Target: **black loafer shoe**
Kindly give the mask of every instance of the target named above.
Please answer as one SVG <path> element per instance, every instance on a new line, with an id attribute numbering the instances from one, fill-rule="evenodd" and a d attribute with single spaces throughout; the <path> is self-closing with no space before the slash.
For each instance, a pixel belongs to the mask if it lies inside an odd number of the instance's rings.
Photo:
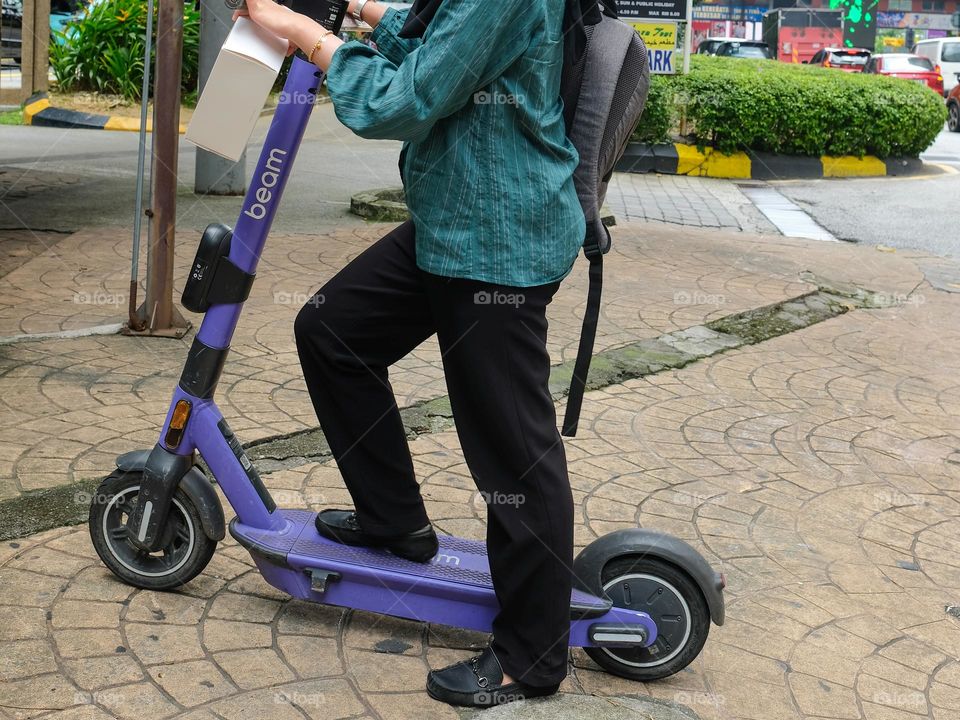
<path id="1" fill-rule="evenodd" d="M 317 514 L 315 525 L 318 533 L 331 540 L 347 545 L 385 548 L 397 556 L 417 562 L 426 563 L 436 555 L 439 545 L 436 534 L 430 524 L 414 532 L 393 536 L 370 535 L 361 528 L 355 512 L 350 510 L 326 509 Z"/>
<path id="2" fill-rule="evenodd" d="M 439 670 L 430 671 L 427 680 L 427 691 L 432 698 L 457 706 L 485 708 L 527 698 L 546 696 L 557 692 L 559 685 L 543 687 L 531 686 L 515 681 L 503 685 L 503 671 L 493 650 L 488 647 L 480 655 Z"/>

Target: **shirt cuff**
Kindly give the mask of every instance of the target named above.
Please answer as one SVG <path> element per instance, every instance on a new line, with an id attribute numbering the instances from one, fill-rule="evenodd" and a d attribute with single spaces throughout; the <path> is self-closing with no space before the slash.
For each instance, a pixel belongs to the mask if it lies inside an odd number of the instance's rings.
<path id="1" fill-rule="evenodd" d="M 410 51 L 409 42 L 397 37 L 406 20 L 407 13 L 392 7 L 387 9 L 380 21 L 371 33 L 370 40 L 376 44 L 379 51 L 395 64 L 399 65 L 403 58 Z"/>

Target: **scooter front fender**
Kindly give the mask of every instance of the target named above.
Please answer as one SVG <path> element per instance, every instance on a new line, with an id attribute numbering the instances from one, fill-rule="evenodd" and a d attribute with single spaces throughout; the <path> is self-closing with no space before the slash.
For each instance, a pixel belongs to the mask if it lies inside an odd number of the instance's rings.
<path id="1" fill-rule="evenodd" d="M 222 505 L 215 489 L 199 467 L 192 465 L 180 479 L 178 485 L 188 497 L 198 511 L 204 533 L 210 540 L 219 541 L 225 537 L 226 525 Z M 126 472 L 144 472 L 151 450 L 138 450 L 125 453 L 117 458 L 116 463 L 119 470 Z"/>

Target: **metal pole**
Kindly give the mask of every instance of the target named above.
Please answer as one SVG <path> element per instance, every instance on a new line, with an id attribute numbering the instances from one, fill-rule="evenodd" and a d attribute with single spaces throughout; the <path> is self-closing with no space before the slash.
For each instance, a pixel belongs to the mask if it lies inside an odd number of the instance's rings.
<path id="1" fill-rule="evenodd" d="M 17 105 L 38 91 L 47 91 L 48 83 L 49 51 L 49 0 L 25 0 L 22 5 L 20 34 L 21 76 L 20 88 L 10 93 L 14 97 L 7 97 L 8 93 L 4 93 L 5 97 L 4 102 L 14 101 Z"/>
<path id="2" fill-rule="evenodd" d="M 146 147 L 147 115 L 150 82 L 154 4 L 153 0 L 148 0 L 142 87 L 137 170 L 137 180 L 132 248 L 132 255 L 128 310 L 128 327 L 132 330 L 143 331 L 145 323 L 136 313 L 137 299 L 141 226 L 143 211 L 143 177 Z"/>
<path id="3" fill-rule="evenodd" d="M 183 0 L 160 0 L 157 27 L 157 32 L 153 136 L 154 146 L 153 199 L 152 236 L 148 246 L 146 299 L 139 316 L 146 321 L 146 331 L 151 335 L 182 336 L 188 326 L 172 302 L 175 237 L 180 95 L 183 37 Z"/>
<path id="4" fill-rule="evenodd" d="M 236 163 L 197 147 L 196 154 L 195 179 L 195 193 L 225 195 L 243 195 L 246 189 L 245 152 Z M 201 4 L 199 62 L 200 92 L 202 92 L 221 48 L 232 26 L 232 10 L 225 2 L 215 1 Z"/>
<path id="5" fill-rule="evenodd" d="M 686 17 L 684 27 L 684 43 L 683 74 L 688 74 L 690 70 L 690 59 L 692 48 L 692 42 L 693 0 L 687 0 L 686 5 Z"/>
<path id="6" fill-rule="evenodd" d="M 32 19 L 30 28 L 22 28 L 33 34 L 31 93 L 48 90 L 49 54 L 49 43 L 50 35 L 49 26 L 50 0 L 36 0 L 32 2 L 31 15 Z"/>

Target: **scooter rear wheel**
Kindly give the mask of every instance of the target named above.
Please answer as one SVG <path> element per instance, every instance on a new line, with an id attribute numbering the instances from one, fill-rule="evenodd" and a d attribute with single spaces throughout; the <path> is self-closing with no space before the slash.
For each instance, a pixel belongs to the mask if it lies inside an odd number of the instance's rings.
<path id="1" fill-rule="evenodd" d="M 711 621 L 708 607 L 700 589 L 686 572 L 674 565 L 653 557 L 632 555 L 616 557 L 607 562 L 601 574 L 601 587 L 590 589 L 596 594 L 606 594 L 616 606 L 648 613 L 657 624 L 658 637 L 652 646 L 645 648 L 590 647 L 584 648 L 590 658 L 605 670 L 617 676 L 640 681 L 658 680 L 677 673 L 691 663 L 700 654 L 708 635 Z"/>
<path id="2" fill-rule="evenodd" d="M 142 472 L 125 472 L 118 470 L 103 480 L 92 499 L 88 524 L 92 543 L 102 561 L 115 575 L 125 582 L 139 588 L 154 590 L 170 590 L 189 582 L 205 568 L 214 554 L 217 544 L 204 533 L 199 514 L 191 499 L 179 488 L 175 493 L 159 551 L 151 553 L 137 549 L 129 540 L 126 522 L 135 507 L 142 478 Z"/>

